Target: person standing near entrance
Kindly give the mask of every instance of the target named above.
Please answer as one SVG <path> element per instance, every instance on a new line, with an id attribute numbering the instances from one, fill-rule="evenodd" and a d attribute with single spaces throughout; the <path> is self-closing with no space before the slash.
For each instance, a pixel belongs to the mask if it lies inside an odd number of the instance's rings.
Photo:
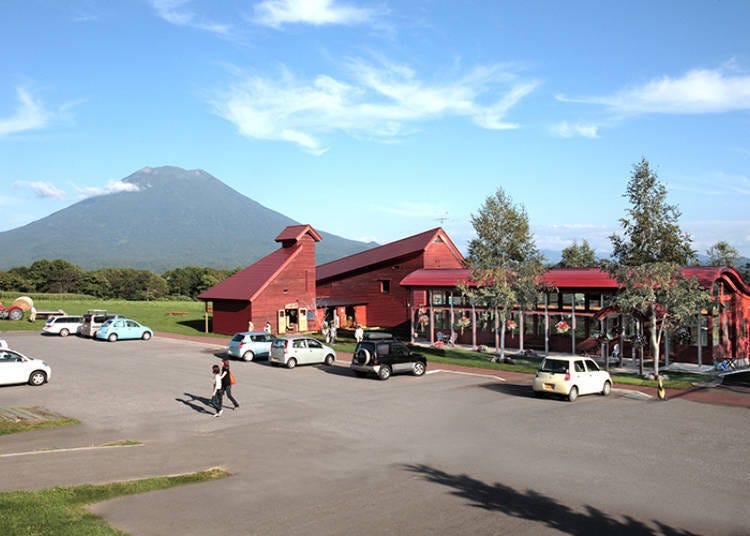
<path id="1" fill-rule="evenodd" d="M 264 328 L 264 332 L 268 334 L 271 334 L 272 330 L 270 322 L 267 321 Z"/>
<path id="2" fill-rule="evenodd" d="M 221 373 L 222 371 L 222 389 L 224 393 L 228 398 L 234 405 L 234 409 L 239 409 L 239 404 L 232 394 L 232 385 L 234 382 L 234 377 L 230 370 L 230 365 L 228 359 L 223 359 Z"/>

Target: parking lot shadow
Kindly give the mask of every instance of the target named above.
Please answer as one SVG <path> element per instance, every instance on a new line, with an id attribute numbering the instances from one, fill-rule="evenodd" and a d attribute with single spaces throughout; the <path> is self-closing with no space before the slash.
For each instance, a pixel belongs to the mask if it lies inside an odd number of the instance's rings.
<path id="1" fill-rule="evenodd" d="M 176 398 L 175 400 L 182 403 L 191 408 L 196 412 L 208 414 L 213 414 L 215 410 L 209 398 L 191 394 L 192 393 L 184 393 L 186 399 Z"/>
<path id="2" fill-rule="evenodd" d="M 489 484 L 463 474 L 457 475 L 451 474 L 423 464 L 403 464 L 402 469 L 419 475 L 426 480 L 452 489 L 451 494 L 466 499 L 471 506 L 501 513 L 510 516 L 537 522 L 566 534 L 575 535 L 650 535 L 660 532 L 672 536 L 697 536 L 688 530 L 667 526 L 656 520 L 651 520 L 659 529 L 658 531 L 642 522 L 627 516 L 617 519 L 590 505 L 585 506 L 583 511 L 575 511 L 552 498 L 532 490 L 520 491 L 500 483 Z"/>
<path id="3" fill-rule="evenodd" d="M 480 385 L 480 387 L 508 395 L 520 397 L 533 398 L 533 393 L 531 387 L 528 385 L 522 385 L 510 383 L 491 382 Z"/>

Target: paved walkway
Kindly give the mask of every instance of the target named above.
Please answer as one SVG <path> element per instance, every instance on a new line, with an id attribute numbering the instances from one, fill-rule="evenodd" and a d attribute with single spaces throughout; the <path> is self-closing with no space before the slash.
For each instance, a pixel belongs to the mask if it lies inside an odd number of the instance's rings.
<path id="1" fill-rule="evenodd" d="M 697 402 L 730 406 L 750 408 L 750 389 L 738 386 L 724 386 L 710 381 L 711 377 L 707 375 L 705 385 L 699 385 L 686 389 L 666 389 L 667 400 L 674 398 L 680 398 Z M 509 383 L 520 385 L 530 385 L 534 375 L 522 373 L 438 363 L 433 363 L 428 366 L 428 370 L 442 370 L 472 374 L 478 374 L 492 376 L 501 376 Z M 222 339 L 214 337 L 195 335 L 186 335 L 163 332 L 157 332 L 156 336 L 191 341 L 203 344 L 214 344 L 220 347 L 226 347 L 229 337 Z M 656 401 L 656 389 L 652 387 L 636 386 L 616 383 L 615 388 L 630 391 L 635 391 L 651 397 Z M 622 368 L 611 367 L 611 371 L 633 372 L 638 367 L 630 364 L 626 358 Z M 351 361 L 351 354 L 344 352 L 337 352 L 338 361 L 347 362 Z"/>

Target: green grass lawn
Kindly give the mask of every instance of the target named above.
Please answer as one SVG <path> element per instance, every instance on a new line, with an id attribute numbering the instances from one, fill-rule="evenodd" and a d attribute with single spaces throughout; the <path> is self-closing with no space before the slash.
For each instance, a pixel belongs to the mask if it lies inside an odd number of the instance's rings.
<path id="1" fill-rule="evenodd" d="M 42 295 L 30 294 L 38 311 L 64 310 L 67 314 L 82 315 L 89 309 L 103 309 L 126 316 L 152 328 L 153 330 L 192 335 L 204 335 L 204 303 L 195 301 L 143 301 L 105 300 L 77 295 Z M 40 318 L 33 322 L 28 322 L 27 317 L 20 321 L 0 320 L 0 333 L 4 331 L 41 331 L 45 320 Z M 0 293 L 0 301 L 9 306 L 18 294 L 9 295 Z M 168 315 L 169 312 L 187 313 L 178 315 Z M 207 335 L 226 338 L 226 335 L 215 335 L 210 333 Z"/>
<path id="2" fill-rule="evenodd" d="M 109 526 L 105 521 L 89 512 L 85 506 L 119 497 L 179 486 L 209 481 L 230 476 L 224 469 L 215 468 L 206 471 L 178 476 L 160 477 L 98 485 L 84 485 L 72 487 L 58 487 L 37 491 L 17 491 L 0 493 L 0 534 L 18 536 L 77 536 L 84 535 L 97 536 L 121 535 L 125 534 Z"/>

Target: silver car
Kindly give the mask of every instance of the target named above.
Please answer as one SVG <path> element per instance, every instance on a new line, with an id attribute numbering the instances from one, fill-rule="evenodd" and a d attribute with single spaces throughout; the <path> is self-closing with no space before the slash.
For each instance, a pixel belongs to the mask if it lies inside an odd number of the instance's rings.
<path id="1" fill-rule="evenodd" d="M 77 334 L 79 333 L 83 323 L 83 316 L 72 316 L 58 315 L 56 316 L 52 316 L 47 319 L 42 329 L 42 333 L 59 335 L 64 338 L 70 334 Z"/>
<path id="2" fill-rule="evenodd" d="M 271 353 L 269 361 L 273 364 L 282 364 L 289 368 L 293 368 L 298 364 L 303 364 L 324 363 L 329 366 L 333 364 L 336 358 L 336 353 L 334 349 L 328 346 L 323 344 L 318 340 L 307 337 L 290 337 L 286 338 L 278 338 L 274 340 L 271 346 Z"/>
<path id="3" fill-rule="evenodd" d="M 273 335 L 263 332 L 251 331 L 253 332 L 240 332 L 235 334 L 230 341 L 227 347 L 227 355 L 247 361 L 251 361 L 257 358 L 268 358 L 270 353 L 272 341 L 274 340 Z"/>

